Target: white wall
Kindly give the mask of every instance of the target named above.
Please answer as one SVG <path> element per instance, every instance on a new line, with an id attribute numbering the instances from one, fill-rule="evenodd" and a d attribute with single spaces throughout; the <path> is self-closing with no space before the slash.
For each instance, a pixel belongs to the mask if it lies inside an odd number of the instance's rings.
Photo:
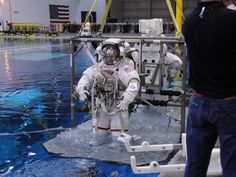
<path id="1" fill-rule="evenodd" d="M 38 23 L 47 26 L 49 25 L 49 4 L 62 5 L 69 5 L 70 13 L 70 21 L 72 22 L 81 23 L 81 11 L 89 11 L 91 8 L 93 4 L 94 0 L 5 0 L 5 1 L 4 5 L 0 7 L 0 20 L 16 23 Z M 96 12 L 97 16 L 97 23 L 101 23 L 104 11 L 105 11 L 106 4 L 105 0 L 98 0 L 94 10 Z M 10 13 L 11 12 L 12 19 L 11 20 Z M 9 5 L 11 6 L 11 10 L 10 11 Z"/>

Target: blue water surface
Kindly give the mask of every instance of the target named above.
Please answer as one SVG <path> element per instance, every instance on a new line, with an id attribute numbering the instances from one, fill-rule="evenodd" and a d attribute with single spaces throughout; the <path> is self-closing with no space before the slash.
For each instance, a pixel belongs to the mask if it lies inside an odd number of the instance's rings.
<path id="1" fill-rule="evenodd" d="M 68 128 L 71 127 L 70 112 L 70 61 L 69 54 L 70 48 L 68 40 L 45 40 L 31 39 L 27 40 L 21 39 L 0 39 L 0 133 L 0 176 L 15 177 L 38 176 L 36 177 L 85 176 L 93 176 L 104 177 L 111 176 L 122 177 L 147 176 L 154 177 L 158 174 L 140 175 L 135 175 L 130 167 L 126 165 L 110 164 L 91 159 L 73 158 L 62 158 L 54 154 L 49 154 L 41 144 L 54 137 L 61 131 L 56 131 L 32 133 L 25 133 L 60 127 Z M 82 72 L 93 63 L 86 57 L 86 53 L 82 51 L 76 58 L 76 74 L 79 78 Z M 76 119 L 77 125 L 89 118 L 88 113 L 77 113 Z"/>

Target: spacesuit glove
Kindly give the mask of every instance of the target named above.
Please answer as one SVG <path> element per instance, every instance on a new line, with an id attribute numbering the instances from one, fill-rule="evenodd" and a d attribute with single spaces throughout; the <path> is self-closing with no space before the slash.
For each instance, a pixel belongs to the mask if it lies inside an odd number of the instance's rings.
<path id="1" fill-rule="evenodd" d="M 89 92 L 87 90 L 77 87 L 75 87 L 75 90 L 74 95 L 78 98 L 79 98 L 80 101 L 85 101 L 87 99 L 87 95 L 89 95 Z"/>
<path id="2" fill-rule="evenodd" d="M 73 86 L 74 90 L 73 94 L 71 95 L 75 98 L 73 99 L 79 99 L 79 97 L 78 90 L 76 86 Z"/>
<path id="3" fill-rule="evenodd" d="M 89 95 L 89 92 L 86 90 L 82 90 L 78 93 L 79 95 L 79 100 L 81 101 L 85 101 L 87 99 L 87 95 Z"/>
<path id="4" fill-rule="evenodd" d="M 129 107 L 130 102 L 124 99 L 122 99 L 117 106 L 117 108 L 121 111 L 127 111 L 128 109 L 128 105 Z"/>

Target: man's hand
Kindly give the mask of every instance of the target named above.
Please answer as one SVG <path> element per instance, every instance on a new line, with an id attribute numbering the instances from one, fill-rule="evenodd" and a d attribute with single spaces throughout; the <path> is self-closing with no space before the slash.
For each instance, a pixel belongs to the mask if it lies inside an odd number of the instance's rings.
<path id="1" fill-rule="evenodd" d="M 75 90 L 74 93 L 71 95 L 75 98 L 73 99 L 79 99 L 79 95 Z"/>
<path id="2" fill-rule="evenodd" d="M 79 95 L 80 102 L 81 101 L 85 101 L 87 99 L 87 95 L 89 95 L 89 92 L 86 90 L 82 90 L 78 93 Z"/>
<path id="3" fill-rule="evenodd" d="M 124 100 L 121 100 L 119 104 L 118 103 L 117 108 L 121 111 L 127 111 L 128 109 L 129 104 L 128 101 L 127 101 L 123 99 Z"/>
<path id="4" fill-rule="evenodd" d="M 87 90 L 83 89 L 79 89 L 79 88 L 75 86 L 74 93 L 73 95 L 81 101 L 85 101 L 87 99 L 87 95 L 89 95 L 89 92 Z"/>

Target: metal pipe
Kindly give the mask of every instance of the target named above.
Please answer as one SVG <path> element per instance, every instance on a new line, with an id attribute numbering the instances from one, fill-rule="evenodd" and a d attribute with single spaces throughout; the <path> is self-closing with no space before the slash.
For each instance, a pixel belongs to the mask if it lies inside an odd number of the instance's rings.
<path id="1" fill-rule="evenodd" d="M 155 40 L 153 39 L 159 40 L 157 39 L 162 40 L 168 39 L 169 40 L 175 40 L 173 39 L 178 40 L 181 38 L 173 36 L 161 37 L 143 37 L 136 35 L 138 36 L 132 36 L 124 35 L 126 36 L 119 35 L 111 36 L 107 35 L 103 35 L 102 37 L 107 38 L 112 38 L 110 37 L 114 38 L 129 39 L 143 39 L 143 40 L 147 39 L 151 39 Z"/>
<path id="2" fill-rule="evenodd" d="M 141 39 L 139 42 L 139 59 L 138 68 L 140 73 L 144 74 L 145 72 L 144 68 L 143 70 L 142 54 L 143 41 Z M 145 82 L 145 78 L 143 77 L 141 77 L 140 80 L 140 87 L 142 87 Z M 140 90 L 141 92 L 141 89 Z"/>
<path id="3" fill-rule="evenodd" d="M 182 88 L 183 92 L 181 98 L 182 96 L 181 103 L 181 134 L 184 133 L 185 133 L 186 129 L 185 131 L 186 115 L 186 86 L 187 78 L 186 80 L 187 76 L 187 52 L 186 45 L 183 50 L 183 73 Z"/>
<path id="4" fill-rule="evenodd" d="M 77 49 L 73 54 L 73 58 L 74 57 L 80 52 L 83 47 L 83 46 L 80 42 L 80 44 Z"/>
<path id="5" fill-rule="evenodd" d="M 164 77 L 163 72 L 163 67 L 165 58 L 163 50 L 163 44 L 160 44 L 160 57 L 159 66 L 160 64 L 159 69 L 159 87 L 161 91 L 163 88 L 162 89 L 163 85 L 163 75 Z"/>
<path id="6" fill-rule="evenodd" d="M 146 38 L 130 36 L 112 36 L 112 38 L 120 38 L 126 40 L 127 42 L 134 43 L 139 43 L 141 39 L 144 43 L 150 44 L 148 43 L 156 43 L 161 44 L 165 43 L 170 44 L 174 44 L 178 43 L 180 44 L 184 44 L 184 41 L 180 38 L 172 37 L 168 37 L 162 38 L 164 37 L 154 38 Z M 102 42 L 106 39 L 111 38 L 111 36 L 107 37 L 91 38 L 72 38 L 73 42 L 77 43 L 82 42 Z"/>
<path id="7" fill-rule="evenodd" d="M 71 83 L 70 87 L 71 93 L 71 126 L 74 127 L 76 126 L 75 119 L 75 99 L 73 93 L 74 95 L 74 83 L 75 81 L 74 76 L 75 78 L 74 74 L 75 76 L 74 60 L 75 57 L 74 52 L 74 47 L 75 47 L 73 42 L 74 41 L 70 40 L 70 73 Z"/>

